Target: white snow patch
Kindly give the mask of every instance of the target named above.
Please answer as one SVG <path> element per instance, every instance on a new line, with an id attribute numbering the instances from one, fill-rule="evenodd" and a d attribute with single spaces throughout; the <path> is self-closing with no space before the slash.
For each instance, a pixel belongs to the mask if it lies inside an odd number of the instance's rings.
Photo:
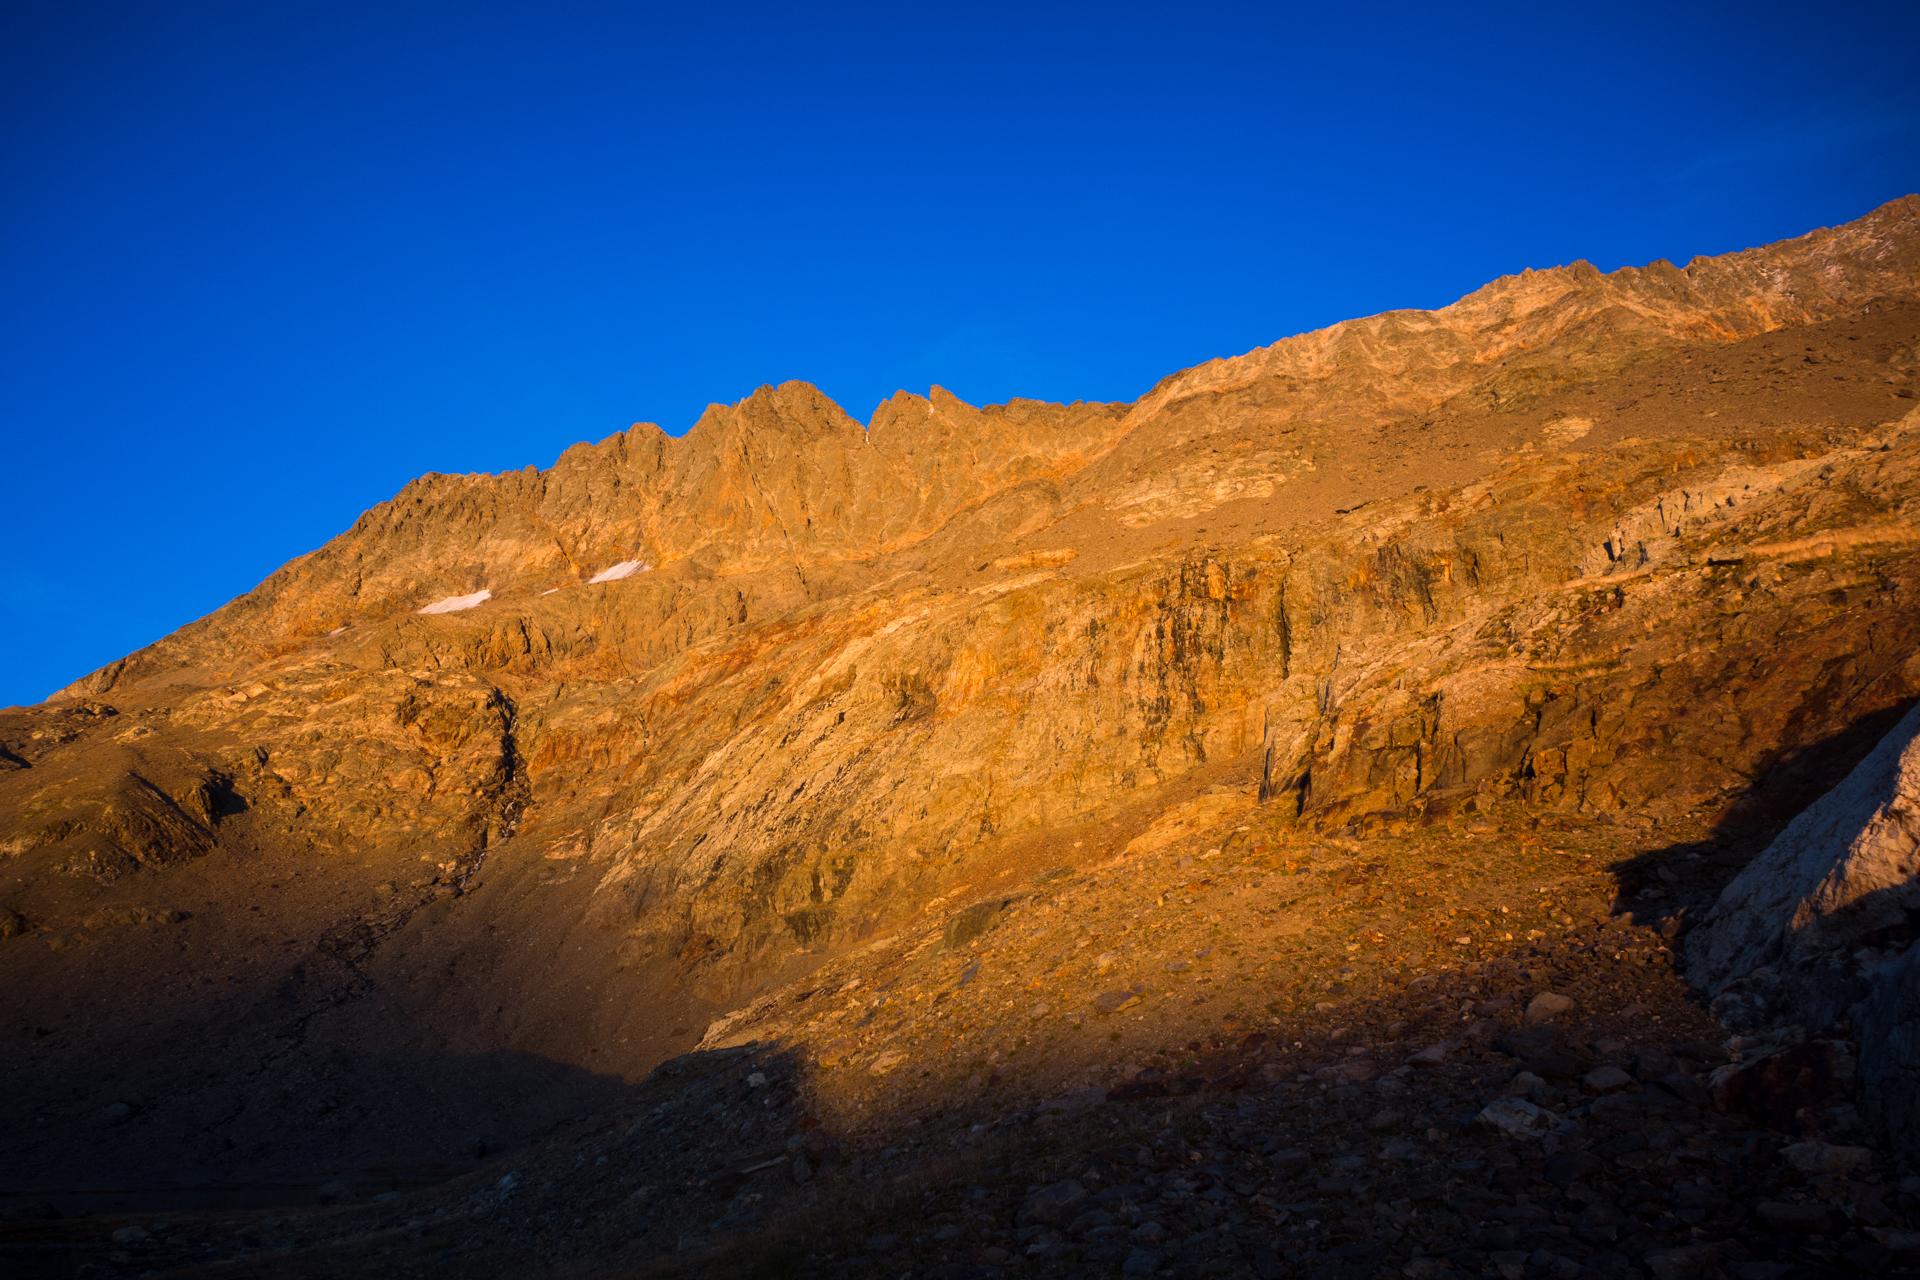
<path id="1" fill-rule="evenodd" d="M 441 614 L 462 611 L 476 607 L 493 597 L 489 588 L 471 594 L 452 596 L 440 599 L 416 611 L 421 614 Z"/>
<path id="2" fill-rule="evenodd" d="M 640 572 L 648 571 L 651 566 L 645 562 L 635 559 L 620 562 L 593 575 L 589 580 L 590 585 L 620 580 L 630 577 Z"/>
<path id="3" fill-rule="evenodd" d="M 348 626 L 343 625 L 333 629 L 326 633 L 328 637 L 337 637 L 343 634 L 348 630 Z"/>
<path id="4" fill-rule="evenodd" d="M 548 589 L 540 593 L 542 597 L 548 596 L 556 593 L 561 589 L 557 587 Z"/>

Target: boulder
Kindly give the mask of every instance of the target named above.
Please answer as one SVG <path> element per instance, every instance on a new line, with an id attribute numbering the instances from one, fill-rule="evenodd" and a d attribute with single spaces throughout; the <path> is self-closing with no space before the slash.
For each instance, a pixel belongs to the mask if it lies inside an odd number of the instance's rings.
<path id="1" fill-rule="evenodd" d="M 1799 1027 L 1817 1033 L 1845 1022 L 1857 1044 L 1856 1079 L 1867 1116 L 1896 1147 L 1908 1155 L 1920 1149 L 1920 954 L 1911 948 L 1912 920 L 1920 919 L 1920 709 L 1917 704 L 1842 782 L 1800 814 L 1726 889 L 1687 942 L 1690 978 L 1715 999 L 1715 1012 L 1736 1028 Z"/>
<path id="2" fill-rule="evenodd" d="M 1550 1132 L 1559 1118 L 1552 1112 L 1520 1098 L 1501 1098 L 1491 1102 L 1479 1112 L 1476 1118 L 1479 1123 L 1514 1138 L 1530 1138 L 1541 1137 Z"/>
<path id="3" fill-rule="evenodd" d="M 1726 889 L 1687 942 L 1687 961 L 1690 978 L 1713 997 L 1725 997 L 1716 1010 L 1733 1022 L 1759 1025 L 1779 1017 L 1812 1027 L 1829 1025 L 1866 992 L 1868 978 L 1854 952 L 1889 931 L 1904 932 L 1909 912 L 1920 911 L 1920 706 L 1915 706 L 1841 783 L 1801 813 Z"/>

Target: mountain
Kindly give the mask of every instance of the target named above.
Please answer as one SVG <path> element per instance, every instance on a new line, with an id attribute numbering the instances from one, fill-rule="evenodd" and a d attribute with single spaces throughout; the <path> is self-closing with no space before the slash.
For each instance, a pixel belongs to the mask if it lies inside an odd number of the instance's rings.
<path id="1" fill-rule="evenodd" d="M 1472 1123 L 1528 1062 L 1537 1112 L 1594 1126 L 1668 1076 L 1706 1079 L 1715 1031 L 1669 962 L 1667 944 L 1798 808 L 1843 776 L 1920 695 L 1920 199 L 1744 253 L 1603 273 L 1585 263 L 1503 278 L 1432 312 L 1406 310 L 1306 334 L 1167 377 L 1134 404 L 972 406 L 937 388 L 887 400 L 865 427 L 801 382 L 711 407 L 682 439 L 647 424 L 568 451 L 545 471 L 426 477 L 210 616 L 0 721 L 0 1191 L 72 1214 L 362 1197 L 390 1185 L 401 1200 L 248 1228 L 257 1245 L 230 1244 L 232 1221 L 184 1217 L 165 1232 L 165 1265 L 295 1266 L 317 1275 L 455 1251 L 472 1270 L 745 1265 L 737 1249 L 796 1248 L 795 1269 L 903 1271 L 844 1220 L 863 1179 L 955 1196 L 951 1262 L 1017 1250 L 1047 1272 L 1179 1262 L 1181 1242 L 1214 1226 L 1124 1223 L 1083 1170 L 1129 1124 L 1231 1145 L 1193 1098 L 1315 1129 L 1306 1165 L 1260 1150 L 1256 1180 L 1326 1275 L 1418 1261 L 1408 1223 L 1360 1235 L 1313 1197 L 1373 1175 L 1326 1163 L 1343 1142 L 1400 1142 L 1414 1155 L 1367 1156 L 1409 1177 L 1456 1178 L 1424 1153 L 1469 1121 L 1464 1159 L 1518 1172 L 1554 1155 Z M 1628 1258 L 1701 1244 L 1678 1223 L 1579 1243 Z M 970 1217 L 1018 1176 L 1063 1161 L 998 1227 Z M 948 1209 L 862 1208 L 894 1250 Z M 1634 1087 L 1570 1087 L 1547 1068 L 1616 1068 Z M 1742 1192 L 1702 1175 L 1709 1215 L 1746 1211 Z M 1535 996 L 1577 991 L 1574 1014 L 1527 1020 Z M 1128 1229 L 1095 1243 L 1071 1225 L 1087 1211 Z M 1795 1248 L 1862 1247 L 1803 1231 Z"/>

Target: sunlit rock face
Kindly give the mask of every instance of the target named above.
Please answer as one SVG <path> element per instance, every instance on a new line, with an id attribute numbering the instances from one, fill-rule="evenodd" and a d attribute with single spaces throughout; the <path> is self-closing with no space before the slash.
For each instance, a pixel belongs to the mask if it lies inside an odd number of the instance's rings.
<path id="1" fill-rule="evenodd" d="M 377 1159 L 398 1133 L 425 1152 L 471 1145 L 474 1107 L 491 1107 L 482 1146 L 540 1130 L 583 1092 L 533 1087 L 550 1069 L 601 1082 L 633 1078 L 766 994 L 1038 869 L 1075 868 L 1257 815 L 1300 832 L 1388 833 L 1481 817 L 1560 815 L 1639 828 L 1783 814 L 1802 764 L 1895 716 L 1920 690 L 1920 202 L 1909 197 L 1852 224 L 1743 254 L 1602 274 L 1585 264 L 1500 279 L 1448 308 L 1362 319 L 1170 376 L 1133 404 L 971 406 L 943 391 L 893 397 L 864 428 L 811 386 L 793 382 L 708 411 L 683 439 L 644 424 L 520 473 L 424 477 L 226 607 L 0 724 L 0 1012 L 39 1046 L 8 1061 L 0 1108 L 82 1114 L 133 1096 L 139 1107 L 115 1158 L 168 1172 L 274 1168 L 287 1115 L 334 1164 Z M 97 1148 L 48 1140 L 32 1153 L 55 1178 L 98 1168 Z M 272 1108 L 254 1094 L 292 1072 L 306 1082 Z"/>

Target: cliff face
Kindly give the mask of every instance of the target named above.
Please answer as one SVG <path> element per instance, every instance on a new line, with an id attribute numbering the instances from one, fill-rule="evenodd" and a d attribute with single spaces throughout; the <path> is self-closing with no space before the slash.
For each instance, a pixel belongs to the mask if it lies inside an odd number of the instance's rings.
<path id="1" fill-rule="evenodd" d="M 1305 832 L 1397 831 L 1472 818 L 1565 814 L 1634 829 L 1768 814 L 1804 797 L 1808 752 L 1883 729 L 1920 685 L 1920 200 L 1909 197 L 1845 227 L 1722 258 L 1601 274 L 1585 264 L 1505 278 L 1438 312 L 1387 312 L 1174 375 L 1135 404 L 969 406 L 942 391 L 889 400 L 864 429 L 812 387 L 791 383 L 709 412 L 680 440 L 645 425 L 566 453 L 547 471 L 424 478 L 222 610 L 84 680 L 45 706 L 0 712 L 0 1008 L 35 1044 L 5 1068 L 21 1115 L 86 1115 L 132 1093 L 154 1168 L 203 1173 L 244 1157 L 272 1168 L 274 1112 L 247 1091 L 294 1072 L 313 1082 L 286 1102 L 340 1163 L 374 1154 L 381 1123 L 406 1124 L 433 1150 L 456 1146 L 466 1102 L 423 1086 L 444 1059 L 499 1107 L 500 1141 L 547 1122 L 529 1062 L 622 1079 L 699 1040 L 709 1020 L 826 962 L 1052 868 L 1091 865 L 1157 830 L 1203 831 L 1250 811 Z M 49 1147 L 35 1156 L 81 1177 L 91 1156 Z"/>

